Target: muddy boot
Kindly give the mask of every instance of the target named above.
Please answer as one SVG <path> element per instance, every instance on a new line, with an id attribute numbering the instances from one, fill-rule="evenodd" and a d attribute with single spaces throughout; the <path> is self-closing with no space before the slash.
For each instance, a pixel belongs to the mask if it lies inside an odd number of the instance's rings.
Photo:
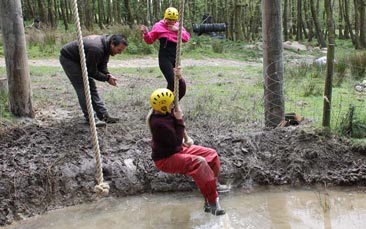
<path id="1" fill-rule="evenodd" d="M 219 203 L 219 198 L 217 198 L 215 202 L 211 204 L 210 203 L 211 212 L 212 214 L 217 216 L 219 215 L 223 215 L 225 214 L 225 210 L 221 208 L 220 204 Z"/>
<path id="2" fill-rule="evenodd" d="M 120 119 L 118 118 L 109 116 L 109 114 L 105 114 L 101 116 L 98 116 L 98 117 L 100 120 L 105 122 L 106 123 L 115 123 L 119 122 Z"/>
<path id="3" fill-rule="evenodd" d="M 211 212 L 211 208 L 208 202 L 206 201 L 205 200 L 204 207 L 204 212 L 209 213 Z"/>

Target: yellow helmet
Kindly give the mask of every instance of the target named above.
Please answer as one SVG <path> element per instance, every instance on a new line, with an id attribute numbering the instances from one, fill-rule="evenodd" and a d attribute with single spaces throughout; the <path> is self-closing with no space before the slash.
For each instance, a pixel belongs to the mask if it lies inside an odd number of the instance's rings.
<path id="1" fill-rule="evenodd" d="M 178 11 L 177 9 L 173 7 L 170 7 L 165 10 L 164 19 L 168 19 L 177 21 L 178 19 L 178 15 L 179 17 Z"/>
<path id="2" fill-rule="evenodd" d="M 170 110 L 170 106 L 174 100 L 174 95 L 172 91 L 168 89 L 164 88 L 158 88 L 160 89 L 156 89 L 151 95 L 150 99 L 150 103 L 153 109 L 164 114 L 172 112 Z"/>

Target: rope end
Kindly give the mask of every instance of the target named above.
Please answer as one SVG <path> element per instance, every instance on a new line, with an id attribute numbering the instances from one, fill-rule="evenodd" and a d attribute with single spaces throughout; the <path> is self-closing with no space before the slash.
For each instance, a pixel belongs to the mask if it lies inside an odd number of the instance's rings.
<path id="1" fill-rule="evenodd" d="M 109 194 L 109 190 L 110 188 L 108 183 L 102 183 L 97 185 L 94 187 L 94 191 L 98 194 L 96 195 L 103 196 L 107 196 Z"/>

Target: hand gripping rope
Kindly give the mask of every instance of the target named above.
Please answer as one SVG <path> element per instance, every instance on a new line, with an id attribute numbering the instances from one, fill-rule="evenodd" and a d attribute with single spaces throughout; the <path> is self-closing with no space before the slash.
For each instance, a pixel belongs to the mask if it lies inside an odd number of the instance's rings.
<path id="1" fill-rule="evenodd" d="M 181 55 L 182 35 L 183 22 L 184 14 L 184 10 L 185 0 L 182 0 L 178 11 L 180 15 L 179 20 L 179 27 L 177 40 L 176 57 L 176 62 L 175 66 L 180 68 L 181 64 Z M 175 71 L 174 84 L 174 102 L 175 106 L 178 106 L 179 98 L 179 78 L 180 76 L 176 74 L 176 72 Z M 190 140 L 191 141 L 193 145 L 193 141 L 188 135 L 186 131 L 184 131 L 184 140 L 187 144 Z"/>
<path id="2" fill-rule="evenodd" d="M 82 34 L 80 24 L 78 11 L 77 0 L 72 0 L 73 11 L 73 15 L 78 37 L 78 43 L 82 73 L 85 94 L 87 106 L 89 120 L 89 124 L 92 136 L 93 149 L 95 155 L 97 170 L 97 180 L 98 184 L 95 186 L 94 191 L 99 195 L 108 195 L 109 191 L 109 187 L 108 183 L 103 182 L 103 176 L 101 160 L 101 156 L 98 139 L 92 107 L 91 97 L 90 94 L 89 83 L 87 74 L 87 70 L 85 58 L 84 47 L 82 38 Z"/>

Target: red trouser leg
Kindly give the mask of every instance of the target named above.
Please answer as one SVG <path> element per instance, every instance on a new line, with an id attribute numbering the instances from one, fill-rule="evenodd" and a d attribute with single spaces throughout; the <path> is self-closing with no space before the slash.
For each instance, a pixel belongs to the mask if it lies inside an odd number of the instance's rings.
<path id="1" fill-rule="evenodd" d="M 218 176 L 220 169 L 220 161 L 216 151 L 213 149 L 195 145 L 190 146 L 192 147 L 183 147 L 182 151 L 174 154 L 167 158 L 156 161 L 155 162 L 156 167 L 160 170 L 167 173 L 177 173 L 187 175 L 192 177 L 206 200 L 210 203 L 214 203 L 218 195 L 216 188 L 216 177 Z"/>

